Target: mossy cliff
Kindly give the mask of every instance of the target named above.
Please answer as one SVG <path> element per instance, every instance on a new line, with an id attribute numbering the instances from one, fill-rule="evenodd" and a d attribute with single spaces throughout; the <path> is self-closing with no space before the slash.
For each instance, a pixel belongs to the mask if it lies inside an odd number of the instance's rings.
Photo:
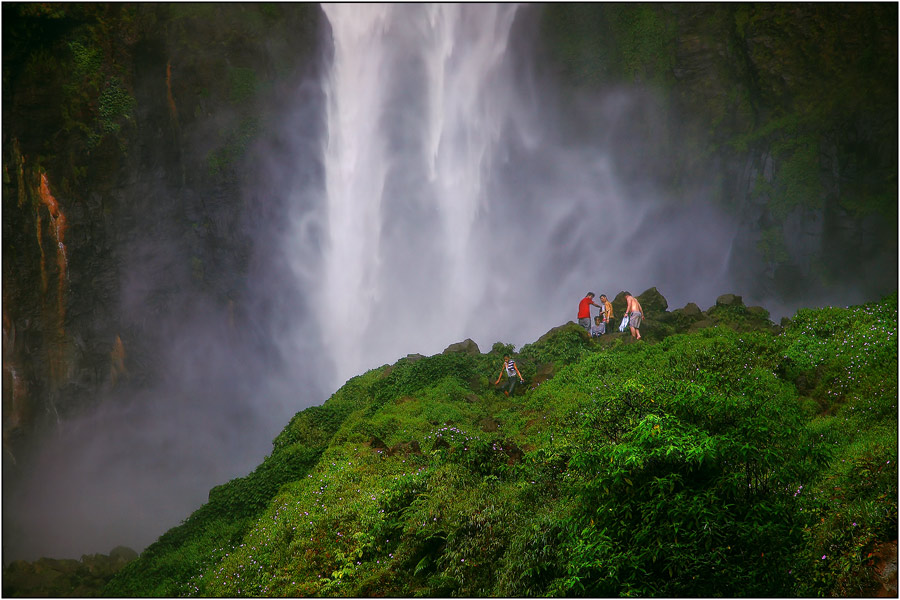
<path id="1" fill-rule="evenodd" d="M 118 573 L 103 592 L 111 596 L 575 596 L 762 597 L 895 594 L 897 521 L 897 296 L 862 306 L 799 311 L 781 330 L 728 295 L 706 313 L 714 323 L 694 332 L 662 336 L 659 342 L 632 342 L 626 333 L 595 341 L 572 322 L 519 349 L 498 342 L 485 354 L 469 341 L 432 357 L 413 355 L 353 378 L 324 403 L 298 413 L 275 439 L 271 453 L 251 474 L 210 490 L 209 501 Z M 510 398 L 493 385 L 506 353 L 515 358 L 527 384 Z M 656 308 L 655 322 L 674 322 L 671 312 Z"/>
<path id="2" fill-rule="evenodd" d="M 632 107 L 635 125 L 626 132 L 632 152 L 623 152 L 616 162 L 616 170 L 659 182 L 676 203 L 690 203 L 700 196 L 710 196 L 741 217 L 743 229 L 733 251 L 735 276 L 755 278 L 747 283 L 770 289 L 773 295 L 797 298 L 835 282 L 880 294 L 896 287 L 897 221 L 897 8 L 896 4 L 698 3 L 573 3 L 545 7 L 542 23 L 547 50 L 562 77 L 577 88 L 597 91 L 622 85 L 645 90 L 651 100 Z M 608 123 L 572 123 L 572 136 L 599 135 Z"/>
<path id="3" fill-rule="evenodd" d="M 246 270 L 251 252 L 247 221 L 260 221 L 264 212 L 242 191 L 257 171 L 248 150 L 256 137 L 280 128 L 271 119 L 279 102 L 317 67 L 319 9 L 316 5 L 110 4 L 11 3 L 3 5 L 3 260 L 3 438 L 5 474 L 14 473 L 19 455 L 37 429 L 92 407 L 104 389 L 153 381 L 158 367 L 158 348 L 167 342 L 157 316 L 182 311 L 199 297 L 223 314 L 222 327 L 241 327 Z M 127 287 L 138 295 L 122 295 Z"/>

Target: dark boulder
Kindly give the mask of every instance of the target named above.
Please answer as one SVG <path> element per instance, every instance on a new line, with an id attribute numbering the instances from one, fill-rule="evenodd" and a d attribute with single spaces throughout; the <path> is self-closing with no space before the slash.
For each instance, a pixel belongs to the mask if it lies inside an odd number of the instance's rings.
<path id="1" fill-rule="evenodd" d="M 748 307 L 744 305 L 741 297 L 733 294 L 725 294 L 717 298 L 716 305 L 707 310 L 707 316 L 718 324 L 727 326 L 737 331 L 764 331 L 777 334 L 781 329 L 769 320 L 769 312 L 760 306 Z"/>
<path id="2" fill-rule="evenodd" d="M 127 563 L 137 558 L 138 558 L 138 553 L 131 548 L 124 546 L 117 546 L 110 551 L 109 558 L 118 563 Z"/>
<path id="3" fill-rule="evenodd" d="M 743 306 L 742 297 L 734 294 L 724 294 L 718 297 L 716 301 L 716 307 L 729 306 Z"/>
<path id="4" fill-rule="evenodd" d="M 681 310 L 684 315 L 688 317 L 695 317 L 699 318 L 702 316 L 702 312 L 698 305 L 692 302 L 690 302 L 682 308 L 677 310 Z"/>
<path id="5" fill-rule="evenodd" d="M 545 343 L 557 335 L 566 332 L 574 332 L 588 340 L 590 339 L 590 334 L 582 327 L 572 321 L 570 321 L 565 324 L 551 329 L 537 340 L 536 344 L 540 344 Z"/>
<path id="6" fill-rule="evenodd" d="M 531 379 L 531 383 L 532 387 L 537 386 L 550 379 L 555 375 L 555 366 L 551 363 L 543 363 L 538 366 L 534 375 Z"/>
<path id="7" fill-rule="evenodd" d="M 689 331 L 692 325 L 707 318 L 707 315 L 694 303 L 688 303 L 685 307 L 674 310 L 667 314 L 664 320 L 666 324 L 670 325 L 676 333 L 685 333 Z"/>
<path id="8" fill-rule="evenodd" d="M 613 313 L 616 319 L 620 321 L 625 313 L 625 309 L 627 304 L 625 298 L 625 292 L 621 290 L 611 302 L 613 309 Z M 616 325 L 618 326 L 618 322 Z"/>
<path id="9" fill-rule="evenodd" d="M 637 296 L 645 315 L 651 314 L 656 315 L 661 314 L 666 312 L 668 308 L 668 304 L 666 298 L 658 291 L 656 287 L 652 287 Z"/>
<path id="10" fill-rule="evenodd" d="M 760 306 L 751 306 L 747 308 L 748 313 L 752 315 L 754 318 L 768 320 L 769 318 L 769 312 L 764 308 Z"/>
<path id="11" fill-rule="evenodd" d="M 508 457 L 507 464 L 511 465 L 519 463 L 524 459 L 524 453 L 512 440 L 501 440 L 499 443 L 500 450 Z"/>
<path id="12" fill-rule="evenodd" d="M 445 349 L 441 354 L 456 353 L 465 353 L 471 355 L 477 355 L 481 354 L 480 349 L 474 341 L 470 339 L 463 340 L 465 341 L 452 344 Z"/>

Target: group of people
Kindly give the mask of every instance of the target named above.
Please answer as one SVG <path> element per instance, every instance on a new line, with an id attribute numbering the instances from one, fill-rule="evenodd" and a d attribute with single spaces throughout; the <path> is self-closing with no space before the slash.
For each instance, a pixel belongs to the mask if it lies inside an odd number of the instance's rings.
<path id="1" fill-rule="evenodd" d="M 614 314 L 612 305 L 605 294 L 601 294 L 599 298 L 601 305 L 594 302 L 595 293 L 589 291 L 579 304 L 577 319 L 579 324 L 587 330 L 592 337 L 598 337 L 607 333 L 612 333 L 609 328 L 612 322 L 614 327 Z M 643 317 L 643 312 L 639 301 L 630 292 L 626 291 L 625 296 L 626 304 L 625 315 L 620 326 L 620 332 L 628 326 L 632 337 L 636 340 L 641 340 L 640 327 Z M 524 379 L 519 371 L 515 362 L 509 355 L 505 355 L 500 373 L 493 385 L 498 385 L 505 373 L 508 379 L 508 387 L 503 393 L 508 396 L 514 393 L 517 383 L 524 383 Z M 600 309 L 600 314 L 595 316 L 591 324 L 591 305 Z"/>
<path id="2" fill-rule="evenodd" d="M 595 293 L 589 291 L 579 304 L 577 319 L 579 324 L 587 330 L 592 337 L 598 337 L 607 333 L 612 333 L 609 328 L 615 324 L 612 304 L 604 293 L 600 295 L 600 305 L 594 302 Z M 637 299 L 630 292 L 626 291 L 625 296 L 626 304 L 625 315 L 620 326 L 620 331 L 624 331 L 627 326 L 630 330 L 631 336 L 636 340 L 641 340 L 640 327 L 643 317 L 642 307 Z M 600 314 L 594 317 L 594 324 L 591 323 L 591 305 L 600 309 Z"/>

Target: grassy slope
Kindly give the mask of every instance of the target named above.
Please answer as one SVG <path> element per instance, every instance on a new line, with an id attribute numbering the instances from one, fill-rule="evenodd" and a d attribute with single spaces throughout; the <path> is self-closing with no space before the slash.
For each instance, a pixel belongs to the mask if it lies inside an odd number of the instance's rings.
<path id="1" fill-rule="evenodd" d="M 876 542 L 897 539 L 897 296 L 878 303 L 846 309 L 801 310 L 781 335 L 718 327 L 666 338 L 658 343 L 594 344 L 574 326 L 562 327 L 516 354 L 530 387 L 525 394 L 508 399 L 491 387 L 507 348 L 499 344 L 483 356 L 453 353 L 400 361 L 352 379 L 322 406 L 299 412 L 275 441 L 273 452 L 252 474 L 212 490 L 209 502 L 144 552 L 106 587 L 108 595 L 530 596 L 537 595 L 775 596 L 865 593 L 872 574 L 868 558 Z"/>

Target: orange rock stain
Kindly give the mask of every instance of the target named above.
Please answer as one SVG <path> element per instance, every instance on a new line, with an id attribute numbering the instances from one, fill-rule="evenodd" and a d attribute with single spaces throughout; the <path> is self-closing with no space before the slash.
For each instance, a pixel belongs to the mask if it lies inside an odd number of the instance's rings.
<path id="1" fill-rule="evenodd" d="M 166 80 L 167 98 L 171 116 L 173 121 L 177 120 L 177 110 L 172 92 L 171 81 L 172 70 L 171 61 L 168 61 L 166 68 Z"/>
<path id="2" fill-rule="evenodd" d="M 68 262 L 65 241 L 65 234 L 67 227 L 66 217 L 60 208 L 59 203 L 50 191 L 49 183 L 46 173 L 41 173 L 41 181 L 39 189 L 39 196 L 42 205 L 46 206 L 49 213 L 53 236 L 57 246 L 56 254 L 58 270 L 58 292 L 57 297 L 61 324 L 65 315 L 65 283 L 67 279 L 67 268 Z M 41 228 L 40 219 L 38 219 L 38 232 L 40 241 Z M 43 264 L 43 247 L 41 247 L 42 260 Z M 45 272 L 42 264 L 42 275 Z"/>

